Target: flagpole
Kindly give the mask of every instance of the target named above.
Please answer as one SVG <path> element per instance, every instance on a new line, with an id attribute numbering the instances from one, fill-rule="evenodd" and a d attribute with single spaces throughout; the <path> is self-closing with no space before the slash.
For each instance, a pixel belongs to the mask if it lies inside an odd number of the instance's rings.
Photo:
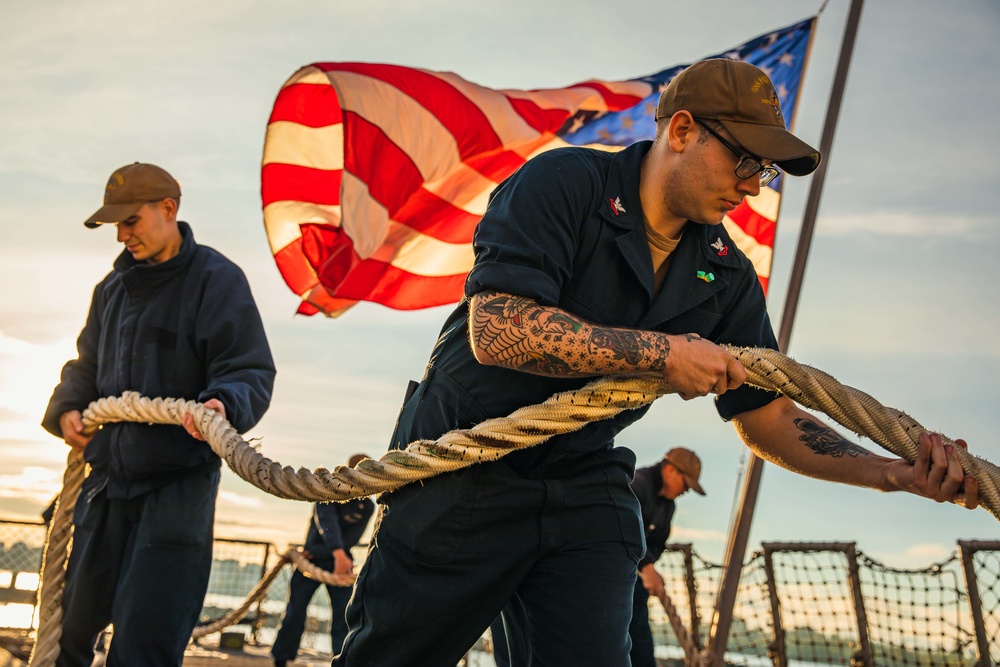
<path id="1" fill-rule="evenodd" d="M 780 351 L 788 351 L 792 327 L 797 309 L 805 268 L 834 137 L 862 8 L 863 0 L 852 0 L 850 6 L 819 149 L 823 157 L 812 178 L 781 320 L 778 341 Z M 736 520 L 728 541 L 716 607 L 706 648 L 715 656 L 714 665 L 721 667 L 728 640 L 737 591 L 764 464 L 763 460 L 751 453 L 742 489 L 741 500 Z"/>

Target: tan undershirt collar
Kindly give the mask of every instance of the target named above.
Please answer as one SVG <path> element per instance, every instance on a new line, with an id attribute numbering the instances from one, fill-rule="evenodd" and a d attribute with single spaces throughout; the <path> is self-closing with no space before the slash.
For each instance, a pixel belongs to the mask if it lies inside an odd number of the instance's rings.
<path id="1" fill-rule="evenodd" d="M 672 254 L 678 246 L 683 236 L 683 233 L 672 239 L 657 232 L 648 222 L 644 220 L 645 231 L 650 250 L 654 274 L 654 298 L 658 294 L 667 274 L 672 258 Z"/>

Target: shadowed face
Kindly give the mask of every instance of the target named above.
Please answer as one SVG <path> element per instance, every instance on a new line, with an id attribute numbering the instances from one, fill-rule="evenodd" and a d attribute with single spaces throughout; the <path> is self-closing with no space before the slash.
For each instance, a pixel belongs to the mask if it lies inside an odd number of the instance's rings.
<path id="1" fill-rule="evenodd" d="M 176 203 L 171 198 L 158 201 L 146 203 L 133 215 L 116 224 L 117 230 L 117 240 L 123 244 L 137 262 L 145 262 L 151 264 L 161 263 L 175 256 L 180 250 L 182 239 L 176 220 Z"/>
<path id="2" fill-rule="evenodd" d="M 670 463 L 662 465 L 661 472 L 663 483 L 660 490 L 660 495 L 671 500 L 676 498 L 688 491 L 689 487 L 686 482 L 682 474 Z"/>
<path id="3" fill-rule="evenodd" d="M 718 140 L 707 130 L 692 120 L 686 122 L 684 151 L 679 156 L 678 168 L 672 170 L 663 183 L 662 197 L 667 209 L 674 215 L 696 223 L 713 225 L 721 223 L 726 215 L 736 208 L 744 198 L 758 195 L 760 191 L 760 180 L 758 176 L 739 178 L 734 171 L 741 160 L 731 149 Z M 738 150 L 742 150 L 723 128 L 717 132 Z"/>

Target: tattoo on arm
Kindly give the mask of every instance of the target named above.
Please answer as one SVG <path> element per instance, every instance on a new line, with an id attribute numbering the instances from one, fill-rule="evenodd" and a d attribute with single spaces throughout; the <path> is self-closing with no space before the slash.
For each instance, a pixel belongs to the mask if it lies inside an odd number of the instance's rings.
<path id="1" fill-rule="evenodd" d="M 479 352 L 498 365 L 540 375 L 557 376 L 589 376 L 663 369 L 670 349 L 667 337 L 660 333 L 593 326 L 558 308 L 542 306 L 533 300 L 497 292 L 476 295 L 470 313 L 470 328 L 473 344 Z"/>
<path id="2" fill-rule="evenodd" d="M 846 454 L 853 457 L 862 456 L 869 456 L 870 452 L 862 447 L 841 437 L 838 433 L 812 420 L 803 418 L 798 418 L 793 421 L 802 433 L 798 440 L 803 442 L 818 455 L 828 455 L 837 458 Z"/>
<path id="3" fill-rule="evenodd" d="M 590 351 L 596 354 L 605 349 L 615 359 L 619 359 L 632 366 L 638 366 L 643 360 L 644 356 L 650 352 L 651 345 L 642 338 L 641 332 L 616 329 L 593 328 L 590 338 Z M 665 362 L 662 358 L 652 359 L 651 370 L 662 370 L 665 366 Z M 669 343 L 666 343 L 665 349 L 669 354 Z"/>

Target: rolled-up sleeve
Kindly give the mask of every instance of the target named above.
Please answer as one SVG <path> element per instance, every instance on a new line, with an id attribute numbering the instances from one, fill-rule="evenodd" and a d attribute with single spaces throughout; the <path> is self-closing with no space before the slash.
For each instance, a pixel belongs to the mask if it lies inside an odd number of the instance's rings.
<path id="1" fill-rule="evenodd" d="M 544 305 L 557 305 L 562 287 L 571 275 L 581 220 L 585 219 L 591 193 L 596 187 L 592 172 L 582 160 L 554 159 L 551 152 L 539 155 L 527 162 L 492 193 L 489 206 L 474 235 L 475 265 L 466 281 L 465 292 L 468 297 L 490 289 L 533 299 Z"/>

